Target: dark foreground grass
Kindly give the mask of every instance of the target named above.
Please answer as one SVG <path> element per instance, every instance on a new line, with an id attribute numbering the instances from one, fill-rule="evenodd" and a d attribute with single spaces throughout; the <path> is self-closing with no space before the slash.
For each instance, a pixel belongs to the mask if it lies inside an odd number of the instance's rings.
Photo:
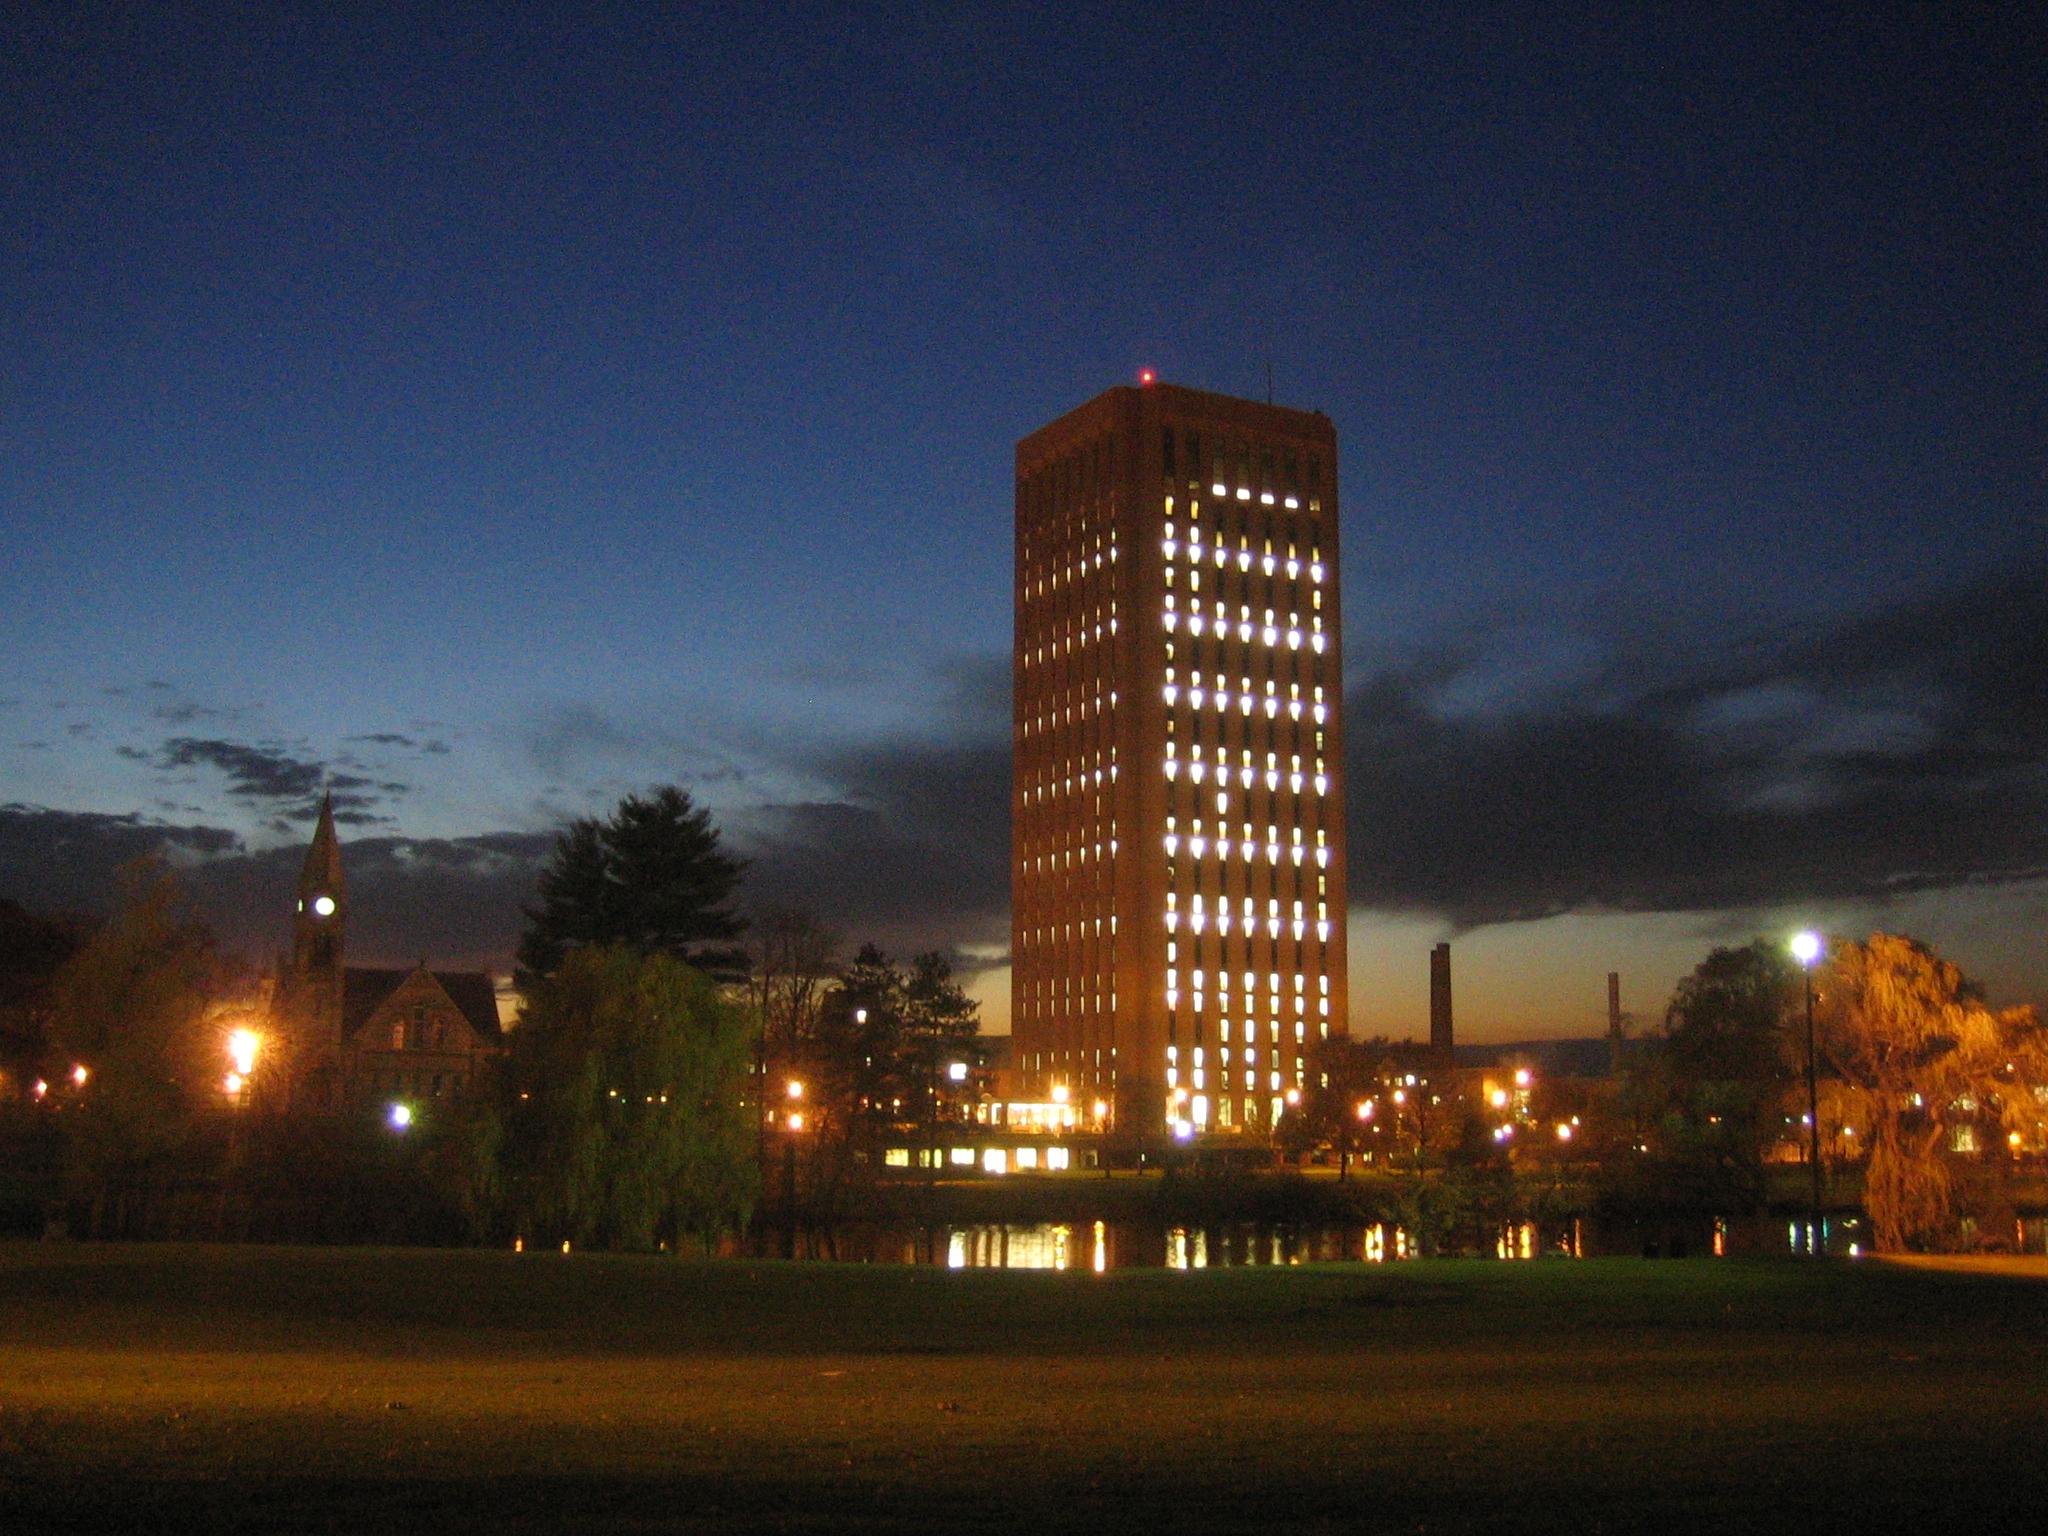
<path id="1" fill-rule="evenodd" d="M 1858 1265 L 1622 1261 L 1047 1275 L 462 1253 L 0 1246 L 0 1530 L 695 1531 L 1727 1530 L 2037 1529 L 2048 1506 L 2048 1284 Z"/>

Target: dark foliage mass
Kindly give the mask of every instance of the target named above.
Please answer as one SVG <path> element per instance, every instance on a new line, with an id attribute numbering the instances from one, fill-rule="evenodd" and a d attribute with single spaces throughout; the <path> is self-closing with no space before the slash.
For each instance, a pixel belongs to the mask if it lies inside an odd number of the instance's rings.
<path id="1" fill-rule="evenodd" d="M 558 837 L 551 861 L 541 875 L 537 903 L 527 910 L 528 924 L 517 953 L 523 974 L 530 978 L 552 975 L 572 949 L 590 945 L 620 946 L 648 954 L 667 954 L 722 980 L 739 980 L 746 975 L 746 957 L 737 944 L 746 924 L 733 905 L 743 865 L 722 849 L 718 829 L 684 789 L 666 785 L 646 797 L 628 796 L 607 820 L 579 819 Z"/>

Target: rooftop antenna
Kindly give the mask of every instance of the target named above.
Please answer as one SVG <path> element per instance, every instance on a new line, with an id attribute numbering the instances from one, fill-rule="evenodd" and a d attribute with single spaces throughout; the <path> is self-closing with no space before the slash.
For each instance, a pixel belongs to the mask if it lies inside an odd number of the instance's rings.
<path id="1" fill-rule="evenodd" d="M 1274 403 L 1274 392 L 1273 365 L 1270 348 L 1264 360 L 1266 391 L 1266 401 L 1269 406 Z"/>

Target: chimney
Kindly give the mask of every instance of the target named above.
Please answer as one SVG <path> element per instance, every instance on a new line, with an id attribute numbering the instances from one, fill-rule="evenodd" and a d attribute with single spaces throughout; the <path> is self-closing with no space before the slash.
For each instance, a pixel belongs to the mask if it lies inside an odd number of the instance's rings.
<path id="1" fill-rule="evenodd" d="M 1608 1002 L 1608 1040 L 1609 1076 L 1616 1077 L 1621 1076 L 1624 1033 L 1618 972 L 1609 972 L 1607 978 Z"/>
<path id="2" fill-rule="evenodd" d="M 1451 983 L 1450 946 L 1448 942 L 1439 942 L 1431 953 L 1430 1024 L 1430 1043 L 1432 1056 L 1445 1068 L 1455 1065 Z"/>

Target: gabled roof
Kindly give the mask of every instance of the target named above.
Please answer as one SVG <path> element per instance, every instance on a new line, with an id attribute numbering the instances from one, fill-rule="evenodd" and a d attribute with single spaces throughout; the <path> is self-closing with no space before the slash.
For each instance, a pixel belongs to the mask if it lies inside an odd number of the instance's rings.
<path id="1" fill-rule="evenodd" d="M 503 1041 L 498 1016 L 495 981 L 487 972 L 430 971 L 431 975 L 482 1041 L 495 1045 Z M 345 969 L 342 1014 L 342 1037 L 351 1038 L 401 985 L 423 968 L 401 969 L 350 967 Z"/>

